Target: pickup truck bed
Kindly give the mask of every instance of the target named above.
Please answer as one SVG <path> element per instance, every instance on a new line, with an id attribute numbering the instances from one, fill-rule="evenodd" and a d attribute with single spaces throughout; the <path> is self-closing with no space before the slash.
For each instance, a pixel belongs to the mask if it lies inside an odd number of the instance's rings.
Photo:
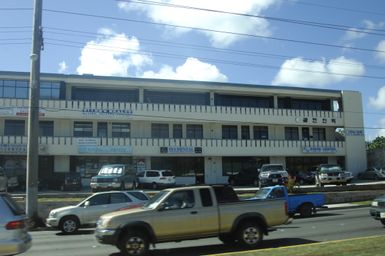
<path id="1" fill-rule="evenodd" d="M 290 216 L 294 216 L 294 214 L 299 213 L 301 217 L 309 217 L 316 212 L 317 209 L 325 206 L 326 200 L 325 195 L 320 193 L 318 194 L 288 194 L 287 188 L 284 186 L 269 186 L 271 187 L 266 187 L 259 190 L 256 194 L 251 200 L 256 199 L 275 199 L 280 198 L 286 200 L 288 205 L 288 213 Z"/>

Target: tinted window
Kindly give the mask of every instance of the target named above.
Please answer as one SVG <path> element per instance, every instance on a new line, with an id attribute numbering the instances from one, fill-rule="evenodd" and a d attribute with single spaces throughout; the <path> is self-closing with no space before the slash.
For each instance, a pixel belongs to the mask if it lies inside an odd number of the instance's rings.
<path id="1" fill-rule="evenodd" d="M 169 138 L 169 126 L 170 125 L 166 124 L 153 123 L 152 126 L 152 138 Z"/>
<path id="2" fill-rule="evenodd" d="M 238 200 L 238 197 L 233 189 L 229 187 L 223 186 L 213 186 L 218 203 L 235 202 L 239 201 Z"/>
<path id="3" fill-rule="evenodd" d="M 148 171 L 146 175 L 148 177 L 156 177 L 160 176 L 158 172 L 150 171 Z"/>
<path id="4" fill-rule="evenodd" d="M 193 124 L 189 124 L 187 125 L 186 126 L 186 138 L 201 139 L 203 138 L 203 125 Z"/>
<path id="5" fill-rule="evenodd" d="M 17 136 L 24 136 L 25 134 L 25 121 L 23 120 L 5 120 L 4 127 L 4 135 Z"/>
<path id="6" fill-rule="evenodd" d="M 162 103 L 169 104 L 192 105 L 209 105 L 209 93 L 190 93 L 180 92 L 160 91 L 156 91 L 144 90 L 144 102 L 147 103 Z"/>
<path id="7" fill-rule="evenodd" d="M 212 206 L 213 204 L 211 196 L 210 191 L 209 189 L 201 189 L 200 190 L 199 189 L 201 198 L 202 204 L 202 206 L 205 207 Z"/>
<path id="8" fill-rule="evenodd" d="M 171 177 L 169 176 L 174 176 L 172 172 L 170 171 L 162 171 L 162 175 L 164 176 Z"/>
<path id="9" fill-rule="evenodd" d="M 111 194 L 110 195 L 110 203 L 113 204 L 117 203 L 132 202 L 132 200 L 124 194 L 122 193 L 113 193 Z"/>
<path id="10" fill-rule="evenodd" d="M 74 127 L 73 136 L 76 137 L 92 137 L 93 135 L 93 127 L 92 122 L 74 122 Z"/>
<path id="11" fill-rule="evenodd" d="M 123 137 L 127 138 L 130 137 L 130 124 L 128 123 L 112 123 L 112 137 Z"/>
<path id="12" fill-rule="evenodd" d="M 238 137 L 238 130 L 236 125 L 222 125 L 222 139 L 237 139 Z"/>
<path id="13" fill-rule="evenodd" d="M 107 194 L 98 194 L 100 195 L 96 195 L 89 199 L 90 205 L 92 206 L 96 205 L 100 205 L 109 204 L 109 195 Z"/>
<path id="14" fill-rule="evenodd" d="M 247 96 L 225 95 L 215 94 L 215 105 L 220 106 L 234 106 L 243 107 L 264 108 L 272 108 L 274 104 L 273 103 L 273 97 L 263 97 Z"/>
<path id="15" fill-rule="evenodd" d="M 136 198 L 143 201 L 148 200 L 147 194 L 146 196 L 144 193 L 131 191 L 129 192 L 127 192 L 127 193 Z"/>
<path id="16" fill-rule="evenodd" d="M 126 102 L 139 102 L 139 90 L 121 90 L 105 89 L 87 88 L 83 88 L 74 87 L 72 90 L 72 100 L 97 101 L 103 101 Z"/>
<path id="17" fill-rule="evenodd" d="M 50 136 L 50 137 L 54 136 L 54 122 L 52 121 L 39 121 L 39 136 Z"/>

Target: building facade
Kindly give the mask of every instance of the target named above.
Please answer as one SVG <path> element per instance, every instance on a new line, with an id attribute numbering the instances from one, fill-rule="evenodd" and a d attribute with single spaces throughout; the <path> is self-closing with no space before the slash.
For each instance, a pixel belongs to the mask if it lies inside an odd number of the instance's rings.
<path id="1" fill-rule="evenodd" d="M 354 91 L 345 91 L 205 82 L 90 76 L 82 75 L 42 74 L 40 88 L 39 131 L 39 178 L 48 180 L 60 173 L 79 172 L 85 185 L 102 165 L 108 163 L 127 163 L 137 170 L 148 169 L 169 169 L 174 171 L 180 184 L 203 182 L 208 184 L 227 183 L 227 176 L 246 168 L 258 168 L 265 163 L 282 163 L 291 171 L 305 171 L 319 163 L 336 163 L 355 174 L 366 168 L 366 157 L 361 93 Z M 27 132 L 29 73 L 11 72 L 0 72 L 0 165 L 11 172 L 25 176 L 27 144 Z"/>

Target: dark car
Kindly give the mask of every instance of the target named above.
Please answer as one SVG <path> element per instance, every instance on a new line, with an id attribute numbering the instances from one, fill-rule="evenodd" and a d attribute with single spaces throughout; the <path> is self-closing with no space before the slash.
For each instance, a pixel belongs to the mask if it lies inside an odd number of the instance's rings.
<path id="1" fill-rule="evenodd" d="M 384 226 L 385 224 L 385 195 L 383 195 L 373 200 L 370 210 L 370 214 L 374 219 L 379 220 Z"/>
<path id="2" fill-rule="evenodd" d="M 298 183 L 302 185 L 305 184 L 314 184 L 315 182 L 315 172 L 307 171 L 301 171 L 295 174 L 296 179 L 296 183 Z"/>
<path id="3" fill-rule="evenodd" d="M 72 190 L 77 190 L 77 191 L 81 190 L 82 186 L 81 182 L 81 178 L 80 173 L 72 172 L 70 172 L 65 174 L 63 183 L 61 187 L 62 192 L 63 191 Z"/>
<path id="4" fill-rule="evenodd" d="M 357 179 L 370 180 L 378 180 L 385 179 L 385 172 L 384 172 L 380 169 L 379 169 L 372 167 L 367 169 L 363 172 L 359 173 L 357 177 L 359 178 Z"/>
<path id="5" fill-rule="evenodd" d="M 233 186 L 236 185 L 253 185 L 257 186 L 259 181 L 258 174 L 259 174 L 257 169 L 249 168 L 251 169 L 243 169 L 237 173 L 232 175 L 229 175 L 228 182 L 229 184 Z"/>

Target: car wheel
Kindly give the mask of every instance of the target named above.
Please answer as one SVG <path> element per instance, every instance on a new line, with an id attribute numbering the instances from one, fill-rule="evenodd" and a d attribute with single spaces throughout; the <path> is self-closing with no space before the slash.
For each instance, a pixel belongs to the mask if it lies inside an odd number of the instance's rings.
<path id="1" fill-rule="evenodd" d="M 157 183 L 153 182 L 151 185 L 152 189 L 157 189 L 158 187 Z"/>
<path id="2" fill-rule="evenodd" d="M 69 217 L 63 217 L 59 225 L 60 230 L 65 234 L 69 234 L 73 233 L 77 231 L 79 227 L 79 221 L 76 217 L 72 216 L 67 216 Z"/>
<path id="3" fill-rule="evenodd" d="M 246 222 L 239 227 L 237 232 L 236 234 L 236 238 L 238 242 L 239 245 L 246 248 L 254 248 L 258 246 L 262 242 L 263 238 L 263 232 L 261 226 L 257 223 L 250 222 Z"/>
<path id="4" fill-rule="evenodd" d="M 312 204 L 308 203 L 301 205 L 298 211 L 301 217 L 305 218 L 308 217 L 312 216 L 313 211 L 313 207 Z"/>
<path id="5" fill-rule="evenodd" d="M 141 256 L 146 255 L 149 249 L 149 240 L 147 236 L 141 232 L 128 232 L 121 240 L 119 245 L 119 249 L 120 249 L 122 254 L 128 256 Z"/>

